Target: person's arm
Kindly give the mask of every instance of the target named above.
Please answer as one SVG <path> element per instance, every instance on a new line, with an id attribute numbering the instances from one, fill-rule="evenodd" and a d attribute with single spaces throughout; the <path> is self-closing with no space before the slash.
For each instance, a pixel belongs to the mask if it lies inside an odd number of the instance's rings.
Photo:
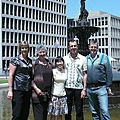
<path id="1" fill-rule="evenodd" d="M 86 83 L 87 75 L 87 71 L 85 71 L 83 77 L 83 90 L 86 90 Z"/>
<path id="2" fill-rule="evenodd" d="M 35 61 L 32 63 L 32 76 L 33 74 L 32 80 L 33 78 L 32 82 L 32 86 L 35 91 L 38 95 L 43 95 L 42 91 L 38 88 L 34 81 L 34 73 Z"/>
<path id="3" fill-rule="evenodd" d="M 83 75 L 83 89 L 81 93 L 81 98 L 84 98 L 86 94 L 86 89 L 87 85 L 86 80 L 87 82 L 87 60 L 85 56 L 83 66 L 83 72 L 84 70 Z"/>
<path id="4" fill-rule="evenodd" d="M 110 95 L 114 95 L 110 87 L 107 87 L 108 94 Z"/>
<path id="5" fill-rule="evenodd" d="M 112 85 L 112 79 L 113 77 L 111 64 L 110 64 L 108 56 L 106 58 L 106 67 L 105 65 L 106 69 L 106 73 L 107 79 L 106 77 L 107 81 L 106 83 L 107 87 L 113 86 Z"/>
<path id="6" fill-rule="evenodd" d="M 12 100 L 13 96 L 12 88 L 13 86 L 13 78 L 15 73 L 16 67 L 17 66 L 15 66 L 10 63 L 9 77 L 8 80 L 8 91 L 7 98 L 11 100 Z"/>
<path id="7" fill-rule="evenodd" d="M 86 94 L 86 82 L 87 76 L 87 72 L 86 70 L 83 74 L 83 89 L 81 93 L 81 98 L 84 98 Z"/>
<path id="8" fill-rule="evenodd" d="M 37 86 L 34 82 L 33 80 L 32 82 L 32 86 L 35 91 L 38 95 L 44 95 L 44 94 Z"/>
<path id="9" fill-rule="evenodd" d="M 111 85 L 112 87 L 112 79 L 113 77 L 112 72 L 112 68 L 110 63 L 109 60 L 108 56 L 106 56 L 106 70 L 107 80 L 106 84 L 108 93 L 109 95 L 113 95 L 112 91 L 110 87 Z"/>

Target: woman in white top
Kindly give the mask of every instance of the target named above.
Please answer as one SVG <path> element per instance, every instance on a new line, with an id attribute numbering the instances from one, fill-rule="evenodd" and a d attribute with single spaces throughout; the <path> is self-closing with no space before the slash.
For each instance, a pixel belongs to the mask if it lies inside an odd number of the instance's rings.
<path id="1" fill-rule="evenodd" d="M 51 114 L 50 120 L 62 120 L 62 115 L 64 115 L 68 113 L 67 101 L 65 88 L 64 87 L 65 82 L 67 78 L 67 74 L 64 68 L 64 61 L 62 57 L 58 56 L 55 60 L 55 65 L 56 67 L 57 68 L 53 69 L 53 85 L 52 96 L 51 101 L 49 105 L 49 109 L 48 110 L 49 114 Z"/>

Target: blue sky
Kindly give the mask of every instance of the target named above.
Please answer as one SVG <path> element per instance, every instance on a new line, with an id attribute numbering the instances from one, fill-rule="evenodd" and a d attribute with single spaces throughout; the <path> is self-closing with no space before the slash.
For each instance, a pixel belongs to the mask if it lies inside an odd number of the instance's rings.
<path id="1" fill-rule="evenodd" d="M 120 0 L 86 0 L 85 2 L 86 8 L 88 12 L 91 11 L 97 11 L 95 10 L 99 11 L 97 10 L 101 11 L 106 12 L 113 15 L 118 16 L 120 17 Z M 80 6 L 81 8 L 80 0 L 67 0 L 67 17 L 72 18 L 73 18 L 78 14 L 80 13 Z"/>

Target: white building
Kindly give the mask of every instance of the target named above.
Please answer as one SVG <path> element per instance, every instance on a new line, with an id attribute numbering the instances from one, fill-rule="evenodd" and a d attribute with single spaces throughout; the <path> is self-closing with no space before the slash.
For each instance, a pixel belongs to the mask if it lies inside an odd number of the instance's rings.
<path id="1" fill-rule="evenodd" d="M 110 56 L 111 63 L 113 67 L 115 67 L 119 64 L 120 56 L 120 17 L 115 16 L 101 11 L 96 11 L 94 12 L 90 12 L 88 18 L 89 21 L 91 26 L 95 26 L 100 27 L 100 28 L 99 32 L 98 32 L 90 37 L 89 39 L 97 39 L 99 43 L 99 50 L 104 53 L 105 53 L 109 56 Z"/>
<path id="2" fill-rule="evenodd" d="M 18 51 L 17 49 L 18 45 L 21 40 L 27 40 L 30 45 L 30 51 L 29 56 L 33 59 L 36 54 L 36 46 L 40 43 L 44 43 L 48 49 L 48 53 L 47 54 L 52 61 L 57 55 L 61 55 L 62 56 L 66 55 L 67 49 L 67 27 L 66 6 L 66 0 L 0 0 L 0 51 L 0 74 L 1 74 L 5 66 L 9 67 L 9 60 L 14 56 L 18 55 Z M 56 42 L 59 43 L 59 47 L 55 49 L 54 43 Z"/>

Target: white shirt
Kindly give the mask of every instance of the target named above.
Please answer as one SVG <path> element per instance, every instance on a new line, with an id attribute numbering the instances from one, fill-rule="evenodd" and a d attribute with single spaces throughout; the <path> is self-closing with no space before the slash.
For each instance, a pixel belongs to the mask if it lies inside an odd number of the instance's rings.
<path id="1" fill-rule="evenodd" d="M 65 96 L 66 95 L 65 86 L 65 82 L 67 78 L 67 75 L 65 69 L 61 69 L 63 70 L 61 71 L 56 68 L 54 69 L 53 70 L 53 74 L 54 82 L 53 89 L 53 93 L 51 94 L 58 96 Z"/>
<path id="2" fill-rule="evenodd" d="M 83 72 L 86 71 L 87 71 L 87 67 L 85 63 L 86 59 L 86 57 L 81 55 L 81 54 L 78 53 L 77 57 L 73 59 L 70 54 L 69 52 L 64 58 L 65 63 L 65 67 L 67 71 L 67 80 L 65 86 L 67 88 L 79 89 L 83 89 L 83 83 L 82 85 L 83 79 Z"/>

